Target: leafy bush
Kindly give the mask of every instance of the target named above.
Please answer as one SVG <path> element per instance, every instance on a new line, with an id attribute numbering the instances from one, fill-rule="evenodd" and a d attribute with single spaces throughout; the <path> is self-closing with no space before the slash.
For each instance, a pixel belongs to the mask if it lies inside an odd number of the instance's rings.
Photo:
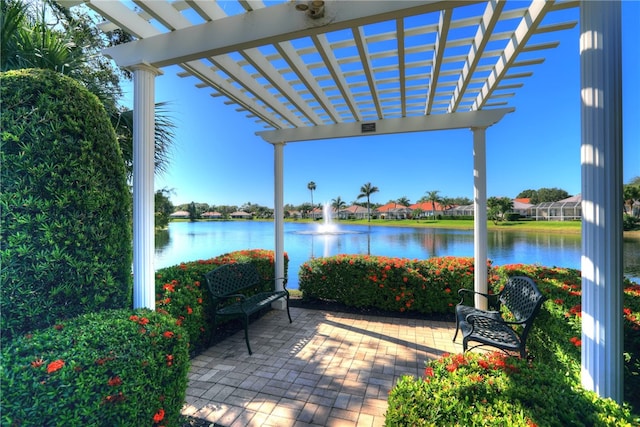
<path id="1" fill-rule="evenodd" d="M 206 345 L 211 332 L 211 314 L 212 310 L 210 295 L 207 289 L 205 274 L 223 264 L 238 262 L 251 262 L 255 264 L 263 280 L 262 285 L 254 291 L 273 290 L 274 260 L 274 251 L 256 249 L 231 252 L 206 260 L 200 260 L 158 270 L 156 275 L 155 287 L 156 291 L 156 310 L 174 317 L 181 326 L 186 330 L 192 351 L 196 351 Z M 285 277 L 288 264 L 288 257 L 285 252 Z"/>
<path id="2" fill-rule="evenodd" d="M 16 339 L 2 348 L 1 385 L 2 425 L 39 426 L 144 426 L 156 425 L 177 426 L 186 393 L 189 360 L 186 335 L 173 318 L 147 310 L 131 310 L 119 309 L 84 315 Z"/>
<path id="3" fill-rule="evenodd" d="M 493 425 L 530 427 L 535 426 L 633 426 L 635 421 L 628 410 L 621 407 L 611 400 L 598 398 L 595 394 L 575 386 L 573 382 L 538 360 L 528 361 L 498 353 L 483 354 L 465 353 L 446 356 L 428 363 L 423 378 L 403 377 L 389 395 L 389 403 L 386 415 L 386 426 L 480 426 Z"/>
<path id="4" fill-rule="evenodd" d="M 111 308 L 123 308 L 131 305 L 131 199 L 127 184 L 124 163 L 108 116 L 97 98 L 73 80 L 51 71 L 39 70 L 19 70 L 0 74 L 0 126 L 2 130 L 0 152 L 2 192 L 0 198 L 2 248 L 0 252 L 2 294 L 0 300 L 0 324 L 3 342 L 27 331 L 52 325 L 58 319 Z"/>
<path id="5" fill-rule="evenodd" d="M 474 270 L 473 259 L 469 258 L 445 257 L 419 261 L 406 259 L 363 255 L 339 255 L 331 257 L 311 259 L 301 266 L 299 274 L 299 287 L 305 299 L 322 299 L 336 301 L 349 306 L 375 308 L 395 312 L 415 311 L 423 313 L 453 313 L 453 307 L 459 300 L 457 292 L 461 287 L 472 287 Z M 489 276 L 490 280 L 494 280 L 498 277 Z"/>
<path id="6" fill-rule="evenodd" d="M 580 270 L 532 265 L 513 264 L 503 266 L 498 269 L 498 275 L 527 275 L 535 280 L 539 288 L 547 298 L 536 320 L 527 342 L 530 352 L 548 366 L 572 376 L 578 385 L 580 381 L 581 353 L 581 302 L 582 288 Z M 624 354 L 624 400 L 630 404 L 640 414 L 640 396 L 637 392 L 640 387 L 640 287 L 625 279 L 623 299 L 623 324 Z"/>

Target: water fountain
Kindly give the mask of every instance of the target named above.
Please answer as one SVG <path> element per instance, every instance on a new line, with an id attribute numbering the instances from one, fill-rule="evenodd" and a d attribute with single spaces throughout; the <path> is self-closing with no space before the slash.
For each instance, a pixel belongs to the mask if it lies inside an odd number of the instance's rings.
<path id="1" fill-rule="evenodd" d="M 331 207 L 329 203 L 324 203 L 323 207 L 323 211 L 322 224 L 319 224 L 316 229 L 317 234 L 339 234 L 340 232 L 338 228 L 338 225 L 333 222 L 333 218 L 331 216 Z"/>

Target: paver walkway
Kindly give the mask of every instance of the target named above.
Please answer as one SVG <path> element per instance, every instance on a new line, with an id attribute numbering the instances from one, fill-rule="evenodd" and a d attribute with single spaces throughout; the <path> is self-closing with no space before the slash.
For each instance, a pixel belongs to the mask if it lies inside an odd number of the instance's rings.
<path id="1" fill-rule="evenodd" d="M 264 426 L 383 426 L 389 392 L 400 377 L 406 374 L 416 376 L 423 375 L 425 360 L 436 358 L 444 352 L 461 352 L 461 344 L 451 342 L 456 324 L 449 322 L 381 317 L 313 310 L 291 307 L 293 323 L 289 324 L 286 313 L 274 309 L 250 325 L 249 332 L 253 355 L 248 355 L 242 330 L 213 346 L 192 360 L 184 413 L 229 427 Z"/>

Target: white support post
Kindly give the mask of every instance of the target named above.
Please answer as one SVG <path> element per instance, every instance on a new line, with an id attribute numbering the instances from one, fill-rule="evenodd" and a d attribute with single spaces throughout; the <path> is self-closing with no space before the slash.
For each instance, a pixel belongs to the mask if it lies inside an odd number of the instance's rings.
<path id="1" fill-rule="evenodd" d="M 284 142 L 274 144 L 274 213 L 275 235 L 275 266 L 276 290 L 282 290 L 285 272 L 284 259 L 284 199 L 283 195 L 284 181 L 283 175 L 284 163 Z M 281 299 L 272 304 L 272 308 L 284 310 L 286 307 L 285 302 Z"/>
<path id="2" fill-rule="evenodd" d="M 133 303 L 134 308 L 144 308 L 155 309 L 154 232 L 154 140 L 155 77 L 160 73 L 157 69 L 144 65 L 133 67 L 134 96 L 133 121 L 133 277 L 134 286 Z"/>
<path id="3" fill-rule="evenodd" d="M 488 289 L 487 276 L 487 203 L 486 176 L 486 128 L 482 127 L 471 128 L 473 135 L 474 182 L 474 289 L 476 292 L 487 293 Z M 474 302 L 476 308 L 486 310 L 488 305 L 487 299 L 476 294 Z"/>
<path id="4" fill-rule="evenodd" d="M 622 184 L 622 73 L 621 44 L 621 3 L 605 1 L 582 1 L 580 7 L 581 117 L 582 229 L 582 366 L 581 375 L 582 385 L 602 397 L 608 397 L 620 403 L 623 401 L 623 339 L 622 320 L 623 272 L 622 241 Z"/>

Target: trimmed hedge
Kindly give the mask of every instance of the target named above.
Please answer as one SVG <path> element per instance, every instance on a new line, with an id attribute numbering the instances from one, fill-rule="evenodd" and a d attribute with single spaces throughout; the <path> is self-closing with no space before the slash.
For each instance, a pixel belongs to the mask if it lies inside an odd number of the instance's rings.
<path id="1" fill-rule="evenodd" d="M 365 307 L 398 312 L 413 311 L 427 314 L 432 313 L 452 314 L 459 299 L 457 289 L 473 287 L 474 263 L 473 258 L 447 257 L 439 257 L 426 260 L 415 260 L 377 256 L 361 255 L 337 255 L 337 256 L 313 259 L 301 265 L 299 273 L 299 287 L 305 299 L 319 299 L 335 301 L 354 307 Z M 497 280 L 497 276 L 489 274 L 490 282 Z"/>
<path id="2" fill-rule="evenodd" d="M 84 315 L 16 339 L 2 348 L 1 385 L 2 425 L 39 426 L 178 426 L 186 391 L 189 362 L 187 338 L 183 330 L 168 316 L 147 310 L 126 310 L 122 309 Z"/>
<path id="3" fill-rule="evenodd" d="M 190 344 L 192 352 L 196 352 L 206 346 L 211 332 L 212 309 L 210 296 L 206 283 L 205 274 L 223 264 L 239 262 L 251 262 L 255 264 L 263 280 L 261 286 L 254 292 L 272 290 L 274 285 L 273 281 L 275 260 L 273 251 L 260 249 L 254 249 L 226 253 L 210 259 L 184 263 L 158 270 L 156 274 L 155 288 L 156 292 L 156 311 L 173 316 L 186 331 Z M 285 252 L 285 284 L 288 265 L 288 256 Z"/>
<path id="4" fill-rule="evenodd" d="M 127 184 L 124 162 L 108 116 L 98 99 L 75 81 L 52 71 L 42 70 L 20 70 L 0 73 L 0 126 L 2 130 L 0 152 L 2 192 L 0 198 L 2 248 L 0 252 L 2 294 L 0 298 L 0 322 L 3 343 L 28 331 L 49 326 L 61 318 L 71 318 L 80 314 L 114 308 L 131 307 L 131 282 L 131 197 Z"/>

